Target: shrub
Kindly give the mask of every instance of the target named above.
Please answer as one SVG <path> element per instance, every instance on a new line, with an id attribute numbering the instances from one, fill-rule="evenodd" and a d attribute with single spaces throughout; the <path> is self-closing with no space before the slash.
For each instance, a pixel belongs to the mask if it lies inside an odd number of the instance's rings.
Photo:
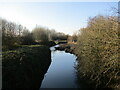
<path id="1" fill-rule="evenodd" d="M 36 27 L 32 32 L 35 39 L 35 40 L 40 41 L 41 41 L 44 42 L 42 41 L 47 42 L 48 40 L 48 36 L 47 29 L 45 28 L 40 27 Z"/>
<path id="2" fill-rule="evenodd" d="M 86 28 L 81 29 L 81 32 L 78 37 L 77 46 L 75 50 L 75 52 L 78 56 L 78 70 L 80 77 L 81 77 L 90 81 L 90 83 L 95 83 L 96 87 L 107 87 L 114 88 L 118 89 L 120 86 L 119 82 L 120 80 L 120 62 L 118 56 L 119 56 L 118 49 L 119 51 L 118 46 L 119 46 L 118 27 L 117 18 L 115 17 L 111 17 L 97 16 L 89 20 L 88 25 Z"/>
<path id="3" fill-rule="evenodd" d="M 21 41 L 20 41 L 22 45 L 31 45 L 35 43 L 35 40 L 32 33 L 31 34 L 28 30 L 24 30 L 23 33 L 23 35 L 21 37 Z"/>

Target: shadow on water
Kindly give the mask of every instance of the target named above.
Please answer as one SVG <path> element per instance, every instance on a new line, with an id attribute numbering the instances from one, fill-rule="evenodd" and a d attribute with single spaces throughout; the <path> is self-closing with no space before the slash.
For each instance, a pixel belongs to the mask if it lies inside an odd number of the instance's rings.
<path id="1" fill-rule="evenodd" d="M 78 86 L 77 81 L 76 68 L 75 70 L 76 62 L 76 56 L 72 54 L 68 53 L 64 52 L 66 51 L 59 51 L 54 49 L 56 48 L 52 47 L 50 48 L 51 52 L 51 57 L 52 61 L 50 66 L 46 74 L 45 75 L 41 85 L 40 89 L 43 88 L 78 88 L 81 86 Z"/>
<path id="2" fill-rule="evenodd" d="M 59 51 L 55 49 L 55 47 L 59 47 L 59 45 L 55 46 L 50 48 L 51 52 L 51 60 L 52 60 L 50 65 L 48 69 L 46 75 L 45 73 L 44 78 L 39 89 L 40 90 L 44 89 L 45 88 L 50 88 L 55 89 L 53 88 L 58 89 L 56 88 L 60 89 L 59 88 L 65 89 L 63 88 L 67 89 L 65 88 L 70 89 L 74 89 L 72 88 L 79 90 L 89 90 L 87 89 L 96 90 L 111 90 L 113 89 L 105 88 L 95 88 L 93 84 L 93 87 L 91 84 L 87 83 L 88 82 L 84 79 L 83 79 L 79 76 L 78 75 L 77 68 L 76 70 L 77 63 L 76 59 L 77 57 L 73 54 L 67 53 L 64 51 Z"/>

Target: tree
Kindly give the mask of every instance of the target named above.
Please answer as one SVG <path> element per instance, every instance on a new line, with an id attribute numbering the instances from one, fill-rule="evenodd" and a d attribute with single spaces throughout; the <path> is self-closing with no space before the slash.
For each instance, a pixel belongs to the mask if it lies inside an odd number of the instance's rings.
<path id="1" fill-rule="evenodd" d="M 48 34 L 47 29 L 46 29 L 42 27 L 36 27 L 35 30 L 34 28 L 32 32 L 34 37 L 36 41 L 41 42 L 47 42 L 48 40 Z"/>
<path id="2" fill-rule="evenodd" d="M 21 40 L 21 44 L 26 45 L 30 45 L 35 43 L 35 41 L 32 33 L 28 32 L 30 31 L 28 30 L 25 28 L 24 28 L 22 33 Z"/>

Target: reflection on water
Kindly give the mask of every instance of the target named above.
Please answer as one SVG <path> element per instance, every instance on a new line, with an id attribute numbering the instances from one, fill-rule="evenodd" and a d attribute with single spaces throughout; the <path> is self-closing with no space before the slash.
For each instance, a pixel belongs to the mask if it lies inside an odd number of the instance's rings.
<path id="1" fill-rule="evenodd" d="M 65 51 L 54 51 L 53 47 L 51 50 L 52 50 L 52 55 L 51 53 L 52 57 L 52 61 L 47 73 L 46 74 L 42 82 L 41 88 L 77 88 L 76 79 L 76 75 L 74 66 L 75 64 L 76 56 L 72 54 L 64 52 Z"/>

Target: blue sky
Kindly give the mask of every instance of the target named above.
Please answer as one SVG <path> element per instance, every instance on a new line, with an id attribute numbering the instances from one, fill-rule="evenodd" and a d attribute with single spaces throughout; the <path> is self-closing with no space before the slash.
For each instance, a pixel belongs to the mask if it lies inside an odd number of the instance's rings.
<path id="1" fill-rule="evenodd" d="M 81 28 L 86 26 L 88 21 L 89 16 L 90 17 L 93 17 L 100 14 L 103 15 L 113 15 L 111 7 L 118 7 L 118 3 L 116 2 L 22 2 L 16 3 L 18 2 L 13 2 L 7 3 L 7 2 L 5 3 L 0 3 L 0 17 L 4 18 L 11 21 L 22 24 L 22 25 L 27 27 L 30 31 L 31 30 L 37 25 L 38 25 L 50 28 L 51 29 L 55 29 L 56 31 L 63 32 L 67 34 L 73 34 L 73 33 Z"/>

